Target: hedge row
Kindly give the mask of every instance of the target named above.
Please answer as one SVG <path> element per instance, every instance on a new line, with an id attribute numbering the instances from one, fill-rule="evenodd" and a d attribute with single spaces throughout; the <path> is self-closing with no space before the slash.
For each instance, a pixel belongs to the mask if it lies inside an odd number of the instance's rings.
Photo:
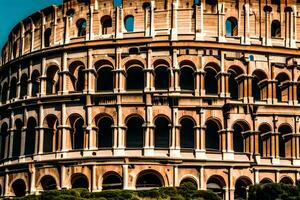
<path id="1" fill-rule="evenodd" d="M 20 198 L 13 198 L 16 200 L 140 200 L 144 199 L 171 200 L 220 200 L 219 196 L 209 191 L 198 191 L 192 184 L 186 183 L 179 187 L 171 187 L 161 188 L 149 190 L 133 191 L 123 190 L 110 190 L 99 192 L 92 193 L 85 189 L 58 190 L 45 191 L 39 196 L 28 196 Z"/>

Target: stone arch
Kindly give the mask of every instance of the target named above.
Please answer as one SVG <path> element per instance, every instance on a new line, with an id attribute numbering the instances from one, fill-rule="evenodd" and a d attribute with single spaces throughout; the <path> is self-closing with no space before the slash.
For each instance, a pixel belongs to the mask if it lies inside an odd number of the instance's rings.
<path id="1" fill-rule="evenodd" d="M 115 60 L 112 58 L 108 56 L 97 56 L 93 62 L 93 65 L 95 68 L 97 70 L 103 66 L 112 66 L 115 70 Z"/>
<path id="2" fill-rule="evenodd" d="M 169 89 L 170 83 L 170 77 L 171 79 L 170 72 L 170 66 L 168 61 L 163 59 L 158 59 L 154 62 L 153 63 L 154 67 L 155 81 L 154 80 L 155 89 L 162 89 L 166 90 Z"/>
<path id="3" fill-rule="evenodd" d="M 51 28 L 47 28 L 44 32 L 44 47 L 49 47 L 51 43 L 52 28 L 51 30 Z"/>
<path id="4" fill-rule="evenodd" d="M 280 179 L 280 183 L 292 185 L 294 184 L 294 182 L 292 178 L 288 176 L 284 176 Z"/>
<path id="5" fill-rule="evenodd" d="M 181 148 L 195 149 L 195 132 L 194 127 L 196 126 L 196 122 L 195 121 L 192 117 L 188 116 L 183 116 L 182 118 L 181 116 L 180 122 L 179 120 L 181 126 L 180 129 L 180 144 Z"/>
<path id="6" fill-rule="evenodd" d="M 136 188 L 148 188 L 148 189 L 152 188 L 163 187 L 165 184 L 164 180 L 162 176 L 158 171 L 154 170 L 143 170 L 145 171 L 141 171 L 137 176 L 136 181 Z"/>
<path id="7" fill-rule="evenodd" d="M 20 178 L 18 179 L 17 179 L 13 181 L 12 180 L 11 188 L 13 192 L 16 197 L 21 197 L 26 195 L 27 191 L 27 185 L 25 180 L 21 178 Z"/>
<path id="8" fill-rule="evenodd" d="M 267 99 L 267 92 L 268 86 L 266 80 L 268 80 L 268 76 L 267 75 L 263 70 L 259 69 L 255 69 L 252 74 L 253 78 L 252 81 L 252 95 L 255 101 L 256 100 L 262 100 Z"/>
<path id="9" fill-rule="evenodd" d="M 26 73 L 22 74 L 20 81 L 20 88 L 21 86 L 20 91 L 20 95 L 19 93 L 20 98 L 22 98 L 26 96 L 27 94 L 27 93 L 28 77 Z"/>
<path id="10" fill-rule="evenodd" d="M 85 64 L 83 62 L 79 61 L 73 61 L 69 66 L 69 71 L 71 75 L 70 77 L 74 90 L 78 92 L 82 92 L 85 88 L 85 72 L 84 74 Z"/>
<path id="11" fill-rule="evenodd" d="M 271 37 L 274 38 L 280 38 L 281 36 L 281 24 L 279 20 L 273 20 L 271 24 Z"/>
<path id="12" fill-rule="evenodd" d="M 211 175 L 213 176 L 209 177 L 206 183 L 206 189 L 209 190 L 210 190 L 215 193 L 222 199 L 224 199 L 225 193 L 224 188 L 226 187 L 226 183 L 223 177 L 218 175 Z"/>
<path id="13" fill-rule="evenodd" d="M 124 22 L 124 26 L 126 31 L 129 32 L 133 32 L 134 30 L 134 28 L 135 20 L 133 15 L 127 15 L 126 17 L 125 15 Z"/>
<path id="14" fill-rule="evenodd" d="M 6 157 L 5 152 L 6 154 L 6 141 L 7 141 L 9 137 L 9 131 L 8 133 L 9 126 L 8 128 L 8 123 L 4 122 L 1 125 L 1 130 L 0 128 L 1 134 L 1 159 L 5 158 Z"/>
<path id="15" fill-rule="evenodd" d="M 172 65 L 172 63 L 169 57 L 154 57 L 152 62 L 152 66 L 155 68 L 162 65 L 165 66 L 167 66 L 169 69 Z"/>
<path id="16" fill-rule="evenodd" d="M 196 65 L 194 60 L 190 60 L 191 57 L 190 56 L 186 57 L 188 56 L 182 56 L 178 58 L 179 67 L 181 68 L 185 66 L 189 67 L 193 69 L 193 71 L 196 71 L 197 69 Z"/>
<path id="17" fill-rule="evenodd" d="M 233 131 L 233 141 L 234 151 L 237 152 L 244 152 L 244 143 L 243 132 L 245 132 L 250 130 L 250 125 L 244 120 L 239 120 L 235 122 L 232 127 Z"/>
<path id="18" fill-rule="evenodd" d="M 102 16 L 100 21 L 101 23 L 101 34 L 104 35 L 108 34 L 112 34 L 113 30 L 112 25 L 112 19 L 110 15 L 104 15 L 106 16 Z"/>
<path id="19" fill-rule="evenodd" d="M 270 125 L 271 124 L 266 123 L 262 123 L 262 125 L 261 123 L 258 129 L 260 133 L 259 138 L 259 152 L 262 157 L 268 156 L 267 155 L 267 154 L 269 150 L 267 144 L 266 139 L 263 138 L 263 134 L 267 133 L 272 131 L 272 129 Z"/>
<path id="20" fill-rule="evenodd" d="M 280 133 L 279 136 L 279 156 L 281 157 L 288 158 L 292 157 L 292 148 L 293 144 L 292 143 L 292 139 L 290 134 L 294 133 L 293 132 L 293 129 L 290 124 L 284 123 L 279 126 L 278 131 Z"/>
<path id="21" fill-rule="evenodd" d="M 87 176 L 81 173 L 76 173 L 71 176 L 71 181 L 72 189 L 77 188 L 84 188 L 89 189 L 89 180 Z"/>
<path id="22" fill-rule="evenodd" d="M 38 70 L 34 70 L 31 75 L 31 81 L 32 87 L 31 92 L 31 96 L 36 97 L 39 92 L 39 80 L 40 74 Z"/>
<path id="23" fill-rule="evenodd" d="M 226 24 L 226 36 L 230 37 L 237 36 L 238 36 L 238 20 L 234 17 L 229 17 L 228 19 L 227 17 Z"/>
<path id="24" fill-rule="evenodd" d="M 100 117 L 99 117 L 96 123 L 97 123 L 98 130 L 97 139 L 97 144 L 98 148 L 112 148 L 113 144 L 113 130 L 114 122 L 112 117 L 108 115 L 104 115 Z"/>
<path id="25" fill-rule="evenodd" d="M 289 75 L 284 72 L 282 72 L 278 74 L 275 79 L 277 80 L 276 87 L 276 97 L 279 103 L 280 102 L 285 102 L 289 100 L 289 87 L 288 83 L 290 80 L 290 79 Z"/>
<path id="26" fill-rule="evenodd" d="M 191 183 L 196 187 L 194 188 L 199 188 L 198 185 L 199 187 L 199 182 L 198 178 L 193 175 L 189 174 L 185 175 L 181 178 L 179 182 L 180 184 L 179 183 L 180 187 L 183 183 Z"/>
<path id="27" fill-rule="evenodd" d="M 87 22 L 86 19 L 82 18 L 81 18 L 79 19 L 78 19 L 76 23 L 77 31 L 77 35 L 78 37 L 82 37 L 86 35 Z"/>
<path id="28" fill-rule="evenodd" d="M 21 152 L 21 146 L 22 130 L 24 125 L 21 119 L 16 119 L 15 122 L 15 131 L 13 135 L 13 147 L 12 156 L 15 157 L 19 157 Z"/>
<path id="29" fill-rule="evenodd" d="M 98 91 L 112 91 L 114 87 L 114 75 L 113 71 L 114 67 L 112 63 L 108 60 L 99 60 L 94 65 L 97 71 L 97 75 L 96 84 L 97 88 L 95 89 Z"/>
<path id="30" fill-rule="evenodd" d="M 83 118 L 81 115 L 77 114 L 71 114 L 68 118 L 67 123 L 70 127 L 71 145 L 72 149 L 79 150 L 84 148 L 85 140 L 85 132 L 84 127 L 85 123 Z"/>
<path id="31" fill-rule="evenodd" d="M 252 185 L 252 182 L 250 178 L 243 176 L 241 177 L 240 177 L 236 180 L 235 184 L 234 199 L 246 199 L 247 197 L 247 191 L 249 186 Z"/>
<path id="32" fill-rule="evenodd" d="M 40 183 L 43 189 L 43 191 L 52 190 L 57 189 L 57 181 L 53 176 L 49 175 L 47 175 L 43 176 L 40 180 Z"/>
<path id="33" fill-rule="evenodd" d="M 143 90 L 145 86 L 144 67 L 140 61 L 138 60 L 133 60 L 128 62 L 127 62 L 125 66 L 126 66 L 126 89 L 129 90 Z"/>
<path id="34" fill-rule="evenodd" d="M 186 61 L 182 61 L 180 67 L 180 75 L 179 79 L 180 88 L 183 90 L 189 90 L 194 91 L 195 89 L 195 65 L 194 67 L 193 63 Z"/>
<path id="35" fill-rule="evenodd" d="M 9 97 L 11 99 L 16 98 L 17 96 L 17 79 L 16 77 L 12 77 L 10 82 Z"/>
<path id="36" fill-rule="evenodd" d="M 109 171 L 104 174 L 102 178 L 102 190 L 115 189 L 123 189 L 123 181 L 121 176 L 117 173 L 113 171 Z"/>
<path id="37" fill-rule="evenodd" d="M 7 82 L 6 81 L 3 85 L 2 89 L 1 98 L 1 102 L 2 104 L 6 104 L 6 102 L 8 99 L 8 95 L 9 87 Z"/>
<path id="38" fill-rule="evenodd" d="M 204 68 L 205 74 L 204 78 L 205 84 L 205 91 L 207 95 L 218 95 L 218 83 L 217 74 L 219 73 L 220 69 L 220 68 L 217 64 L 213 63 L 208 63 Z"/>
<path id="39" fill-rule="evenodd" d="M 205 138 L 206 150 L 209 151 L 219 151 L 220 149 L 220 139 L 219 132 L 221 129 L 221 123 L 216 119 L 214 118 L 210 118 L 206 121 L 205 126 L 206 124 L 205 134 Z"/>
<path id="40" fill-rule="evenodd" d="M 170 143 L 170 122 L 169 118 L 163 115 L 158 115 L 160 116 L 156 116 L 154 122 L 155 126 L 154 131 L 154 144 L 155 148 L 169 148 L 170 144 L 169 141 Z"/>
<path id="41" fill-rule="evenodd" d="M 45 117 L 43 122 L 44 132 L 44 137 L 43 152 L 52 152 L 59 149 L 59 136 L 58 131 L 59 121 L 56 115 L 52 114 L 50 114 Z M 46 141 L 48 142 L 45 142 Z"/>
<path id="42" fill-rule="evenodd" d="M 25 155 L 30 155 L 35 153 L 35 149 L 36 143 L 35 145 L 36 133 L 37 121 L 34 117 L 30 117 L 27 121 L 27 125 L 25 141 Z"/>
<path id="43" fill-rule="evenodd" d="M 235 65 L 232 66 L 230 66 L 228 70 L 229 76 L 229 92 L 232 99 L 238 100 L 241 95 L 240 93 L 239 95 L 239 84 L 236 78 L 242 74 L 244 74 L 244 70 L 239 66 Z"/>
<path id="44" fill-rule="evenodd" d="M 144 119 L 139 115 L 130 115 L 126 120 L 126 128 L 127 126 L 126 135 L 126 147 L 133 148 L 142 148 L 144 144 L 144 127 L 143 129 Z"/>
<path id="45" fill-rule="evenodd" d="M 264 184 L 273 183 L 273 181 L 269 178 L 263 178 L 260 182 L 260 184 Z"/>
<path id="46" fill-rule="evenodd" d="M 59 69 L 58 65 L 52 65 L 48 67 L 47 66 L 46 75 L 46 94 L 54 94 L 58 92 L 59 90 L 59 76 L 58 71 L 59 73 Z"/>

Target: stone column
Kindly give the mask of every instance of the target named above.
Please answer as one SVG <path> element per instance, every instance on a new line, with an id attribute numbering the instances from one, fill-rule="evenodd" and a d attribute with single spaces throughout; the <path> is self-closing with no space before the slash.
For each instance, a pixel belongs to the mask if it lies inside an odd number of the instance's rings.
<path id="1" fill-rule="evenodd" d="M 35 178 L 36 180 L 36 169 L 34 165 L 35 164 L 30 164 L 29 167 L 30 181 L 30 185 L 29 194 L 34 195 L 36 195 L 37 191 L 36 190 L 36 186 L 35 188 L 36 183 Z"/>
<path id="2" fill-rule="evenodd" d="M 177 50 L 173 50 L 172 60 L 173 68 L 172 68 L 174 80 L 174 90 L 175 92 L 179 92 L 180 90 L 180 69 L 179 67 L 177 58 L 178 50 L 176 49 Z"/>
<path id="3" fill-rule="evenodd" d="M 115 13 L 115 35 L 116 33 L 115 37 L 118 38 L 123 38 L 123 9 L 121 7 L 117 7 Z"/>
<path id="4" fill-rule="evenodd" d="M 225 25 L 224 27 L 225 21 L 224 17 L 225 15 L 225 3 L 218 2 L 218 42 L 225 42 L 226 40 L 224 36 L 225 36 Z"/>
<path id="5" fill-rule="evenodd" d="M 93 40 L 94 39 L 93 26 L 94 23 L 93 22 L 94 9 L 94 5 L 90 4 L 89 17 L 89 33 L 88 38 L 89 40 Z"/>
<path id="6" fill-rule="evenodd" d="M 179 157 L 180 155 L 180 125 L 178 119 L 178 108 L 174 108 L 172 109 L 173 121 L 173 125 L 171 135 L 170 155 L 170 157 Z"/>
<path id="7" fill-rule="evenodd" d="M 271 20 L 270 13 L 272 10 L 273 9 L 269 6 L 267 6 L 264 8 L 265 14 L 265 41 L 263 45 L 269 46 L 272 45 L 271 34 L 270 35 L 271 31 L 271 24 L 270 26 Z"/>
<path id="8" fill-rule="evenodd" d="M 221 148 L 223 159 L 224 160 L 234 160 L 233 142 L 233 130 L 229 129 L 224 129 L 219 131 L 220 137 Z"/>
<path id="9" fill-rule="evenodd" d="M 201 159 L 206 159 L 206 151 L 205 132 L 206 132 L 205 119 L 204 112 L 201 108 L 198 112 L 199 122 L 195 128 L 196 138 L 196 145 L 195 154 L 196 158 Z"/>
<path id="10" fill-rule="evenodd" d="M 59 77 L 60 83 L 60 88 L 59 86 L 60 91 L 58 92 L 61 96 L 62 95 L 68 94 L 69 90 L 68 92 L 67 84 L 68 76 L 67 78 L 69 71 L 68 73 L 67 58 L 67 52 L 63 52 L 62 57 L 62 70 L 59 74 L 60 78 Z"/>
<path id="11" fill-rule="evenodd" d="M 177 16 L 178 10 L 177 12 L 178 8 L 178 4 L 177 0 L 174 0 L 172 4 L 171 17 L 172 21 L 171 19 L 171 40 L 177 40 L 177 35 L 178 29 L 177 31 L 178 23 Z"/>
<path id="12" fill-rule="evenodd" d="M 154 154 L 154 132 L 153 117 L 152 103 L 151 101 L 152 99 L 150 94 L 147 94 L 146 97 L 146 115 L 145 132 L 145 140 L 144 145 L 145 143 L 144 150 L 144 155 L 147 156 L 153 156 Z"/>
<path id="13" fill-rule="evenodd" d="M 243 43 L 245 45 L 250 45 L 250 32 L 249 34 L 250 30 L 250 7 L 248 1 L 247 4 L 246 2 L 244 6 L 245 18 L 245 23 Z"/>
<path id="14" fill-rule="evenodd" d="M 117 143 L 115 146 L 114 144 L 115 148 L 113 150 L 113 154 L 116 156 L 121 156 L 125 154 L 125 138 L 126 126 L 124 126 L 123 121 L 122 112 L 122 108 L 120 104 L 118 105 L 117 106 L 117 134 L 116 132 L 117 138 L 114 140 L 118 142 Z"/>
<path id="15" fill-rule="evenodd" d="M 67 16 L 63 18 L 65 23 L 64 32 L 64 44 L 68 44 L 70 40 L 69 34 L 69 30 L 70 22 L 71 18 L 68 16 Z"/>
<path id="16" fill-rule="evenodd" d="M 30 52 L 34 51 L 34 44 L 35 30 L 35 26 L 33 21 L 32 18 L 30 18 L 31 28 L 30 32 L 31 30 L 31 39 Z"/>
<path id="17" fill-rule="evenodd" d="M 122 169 L 122 173 L 123 177 L 122 175 L 123 179 L 123 189 L 125 190 L 129 189 L 128 182 L 129 177 L 128 172 L 128 166 L 127 164 L 123 164 L 122 167 L 123 171 Z"/>
<path id="18" fill-rule="evenodd" d="M 43 153 L 44 135 L 43 123 L 44 119 L 44 109 L 43 105 L 40 105 L 39 110 L 39 121 L 38 119 L 39 125 L 38 134 L 36 134 L 36 139 L 38 142 L 37 141 L 38 147 L 38 152 L 36 153 L 41 154 Z"/>
<path id="19" fill-rule="evenodd" d="M 154 22 L 155 14 L 154 10 L 155 8 L 155 1 L 153 0 L 151 1 L 150 16 L 150 36 L 153 37 L 155 36 L 155 26 Z"/>
<path id="20" fill-rule="evenodd" d="M 203 40 L 203 11 L 203 5 L 201 2 L 200 4 L 195 6 L 195 39 L 198 40 Z"/>

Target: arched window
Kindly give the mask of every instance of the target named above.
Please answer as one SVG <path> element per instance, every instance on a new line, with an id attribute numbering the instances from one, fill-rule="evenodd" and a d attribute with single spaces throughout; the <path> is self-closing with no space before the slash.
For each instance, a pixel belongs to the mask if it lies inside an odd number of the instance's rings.
<path id="1" fill-rule="evenodd" d="M 210 151 L 218 151 L 220 150 L 219 143 L 219 133 L 218 133 L 220 129 L 219 125 L 213 120 L 208 120 L 206 123 L 205 137 L 206 139 L 206 149 Z"/>
<path id="2" fill-rule="evenodd" d="M 28 119 L 27 124 L 26 136 L 25 143 L 25 155 L 31 155 L 35 153 L 35 148 L 36 128 L 37 124 L 35 119 L 31 117 L 31 118 Z"/>
<path id="3" fill-rule="evenodd" d="M 133 32 L 134 30 L 134 17 L 131 15 L 129 15 L 125 17 L 124 22 L 125 28 L 127 32 Z"/>
<path id="4" fill-rule="evenodd" d="M 12 189 L 16 197 L 21 197 L 26 195 L 26 185 L 24 181 L 25 180 L 19 179 L 15 181 L 14 181 L 12 185 Z"/>
<path id="5" fill-rule="evenodd" d="M 195 83 L 194 70 L 191 68 L 186 66 L 182 66 L 184 67 L 181 67 L 180 72 L 180 86 L 182 90 L 193 90 L 191 91 L 195 90 Z"/>
<path id="6" fill-rule="evenodd" d="M 144 4 L 143 2 L 143 8 L 146 12 L 146 10 L 150 10 L 151 8 L 151 4 L 149 2 L 145 2 Z"/>
<path id="7" fill-rule="evenodd" d="M 268 184 L 273 182 L 271 179 L 267 178 L 263 178 L 260 182 L 260 184 Z"/>
<path id="8" fill-rule="evenodd" d="M 287 83 L 289 82 L 289 78 L 287 74 L 283 73 L 279 73 L 276 78 L 277 82 L 276 87 L 276 97 L 279 103 L 280 102 L 287 102 L 289 97 L 289 88 Z"/>
<path id="9" fill-rule="evenodd" d="M 289 185 L 293 185 L 294 183 L 295 182 L 291 179 L 293 178 L 287 177 L 283 177 L 280 181 L 280 183 Z"/>
<path id="10" fill-rule="evenodd" d="M 15 42 L 13 44 L 13 58 L 16 58 L 17 57 L 18 49 L 18 44 L 19 43 Z"/>
<path id="11" fill-rule="evenodd" d="M 54 150 L 58 150 L 58 128 L 57 130 L 58 124 L 58 120 L 56 116 L 54 115 L 48 115 L 45 119 L 44 139 L 43 150 L 43 152 L 47 153 L 49 152 L 53 152 Z"/>
<path id="12" fill-rule="evenodd" d="M 100 68 L 97 72 L 97 91 L 112 91 L 114 87 L 114 81 L 113 68 L 109 66 L 103 66 L 105 67 L 100 67 Z"/>
<path id="13" fill-rule="evenodd" d="M 239 87 L 238 83 L 236 79 L 239 75 L 243 74 L 243 70 L 236 66 L 231 66 L 233 67 L 230 67 L 228 71 L 229 75 L 229 89 L 230 95 L 232 99 L 237 100 L 239 99 Z"/>
<path id="14" fill-rule="evenodd" d="M 110 147 L 111 148 L 113 144 L 113 128 L 112 130 L 113 123 L 112 119 L 108 117 L 102 117 L 98 122 L 98 148 L 106 147 Z"/>
<path id="15" fill-rule="evenodd" d="M 194 5 L 200 5 L 201 1 L 199 0 L 194 0 Z"/>
<path id="16" fill-rule="evenodd" d="M 233 141 L 234 151 L 237 152 L 244 152 L 244 139 L 242 135 L 242 133 L 249 130 L 250 129 L 248 125 L 244 122 L 238 122 L 233 125 Z"/>
<path id="17" fill-rule="evenodd" d="M 72 186 L 72 189 L 80 188 L 84 188 L 88 189 L 89 188 L 89 184 L 88 179 L 84 174 L 77 174 L 73 175 L 71 182 Z"/>
<path id="18" fill-rule="evenodd" d="M 36 70 L 32 73 L 31 80 L 32 85 L 32 89 L 31 93 L 32 97 L 36 97 L 38 95 L 39 91 L 39 77 L 40 75 L 38 71 Z"/>
<path id="19" fill-rule="evenodd" d="M 217 176 L 213 176 L 209 178 L 206 184 L 207 190 L 211 191 L 218 195 L 221 199 L 224 199 L 225 192 L 223 188 L 226 186 L 224 179 L 222 177 L 215 175 Z"/>
<path id="20" fill-rule="evenodd" d="M 230 37 L 234 36 L 238 36 L 238 23 L 237 19 L 233 17 L 229 17 L 226 21 L 226 36 Z"/>
<path id="21" fill-rule="evenodd" d="M 123 0 L 113 0 L 113 2 L 114 8 L 119 7 L 121 7 L 123 3 Z"/>
<path id="22" fill-rule="evenodd" d="M 57 66 L 49 66 L 46 73 L 47 78 L 46 79 L 47 84 L 46 85 L 46 94 L 54 94 L 58 92 L 59 88 L 59 77 L 58 73 L 59 69 Z"/>
<path id="23" fill-rule="evenodd" d="M 51 28 L 49 28 L 45 30 L 44 35 L 44 47 L 49 47 L 50 45 L 52 31 Z"/>
<path id="24" fill-rule="evenodd" d="M 72 125 L 71 132 L 72 137 L 73 135 L 73 143 L 72 148 L 76 150 L 80 150 L 84 148 L 84 134 L 85 136 L 83 125 L 84 127 L 84 122 L 82 118 L 80 117 L 78 117 L 74 122 Z"/>
<path id="25" fill-rule="evenodd" d="M 136 117 L 132 117 L 127 121 L 126 126 L 127 126 L 126 135 L 126 146 L 129 148 L 139 148 L 143 147 L 144 141 L 143 143 L 144 133 L 143 126 L 144 120 L 143 122 L 142 118 L 135 116 Z"/>
<path id="26" fill-rule="evenodd" d="M 66 15 L 69 17 L 73 17 L 75 14 L 75 10 L 73 9 L 69 9 L 68 11 L 67 9 Z"/>
<path id="27" fill-rule="evenodd" d="M 217 95 L 218 93 L 218 81 L 216 75 L 217 77 L 217 71 L 212 67 L 208 66 L 204 69 L 206 73 L 205 76 L 205 90 L 207 95 Z"/>
<path id="28" fill-rule="evenodd" d="M 267 85 L 265 81 L 267 79 L 267 75 L 261 70 L 256 70 L 253 72 L 252 87 L 252 93 L 254 100 L 259 101 L 267 98 Z"/>
<path id="29" fill-rule="evenodd" d="M 6 150 L 6 143 L 9 138 L 8 127 L 9 126 L 5 123 L 3 123 L 1 127 L 1 159 L 6 158 L 6 154 L 5 156 Z"/>
<path id="30" fill-rule="evenodd" d="M 271 0 L 271 4 L 276 5 L 280 5 L 280 0 Z"/>
<path id="31" fill-rule="evenodd" d="M 27 95 L 27 88 L 28 82 L 28 78 L 26 74 L 24 74 L 21 76 L 20 87 L 21 87 L 20 92 L 20 98 L 22 98 Z"/>
<path id="32" fill-rule="evenodd" d="M 155 172 L 149 171 L 145 171 L 147 172 L 142 172 L 137 178 L 136 184 L 136 188 L 142 189 L 143 188 L 147 188 L 147 189 L 163 187 L 164 186 L 162 177 Z"/>
<path id="33" fill-rule="evenodd" d="M 85 73 L 84 71 L 85 67 L 83 63 L 79 61 L 74 61 L 76 62 L 71 63 L 69 67 L 69 71 L 71 75 L 71 80 L 75 91 L 80 92 L 82 92 L 84 90 L 85 86 Z"/>
<path id="34" fill-rule="evenodd" d="M 279 133 L 281 133 L 277 136 L 279 136 L 279 156 L 283 158 L 290 158 L 292 155 L 292 139 L 286 135 L 293 133 L 292 132 L 292 130 L 290 126 L 285 124 L 286 125 L 281 125 L 278 130 Z"/>
<path id="35" fill-rule="evenodd" d="M 262 157 L 266 157 L 269 151 L 268 152 L 268 147 L 264 139 L 263 138 L 263 134 L 270 132 L 271 132 L 271 128 L 270 126 L 266 124 L 262 124 L 259 128 L 260 135 L 259 136 L 259 152 L 261 156 Z"/>
<path id="36" fill-rule="evenodd" d="M 86 35 L 86 33 L 87 23 L 85 19 L 82 18 L 80 19 L 76 22 L 77 29 L 77 33 L 78 37 L 82 37 Z"/>
<path id="37" fill-rule="evenodd" d="M 170 135 L 169 128 L 169 120 L 164 117 L 158 117 L 155 121 L 155 127 L 154 132 L 155 136 L 155 148 L 169 148 L 169 133 Z"/>
<path id="38" fill-rule="evenodd" d="M 8 94 L 8 88 L 9 90 L 8 84 L 9 83 L 5 82 L 2 89 L 2 96 L 1 94 L 2 99 L 1 100 L 2 104 L 5 104 L 7 100 Z"/>
<path id="39" fill-rule="evenodd" d="M 108 172 L 110 173 L 104 175 L 102 185 L 102 190 L 119 189 L 123 189 L 123 187 L 122 178 L 117 174 L 112 172 Z"/>
<path id="40" fill-rule="evenodd" d="M 19 157 L 21 152 L 21 142 L 22 134 L 23 122 L 21 120 L 17 119 L 15 123 L 15 126 L 16 128 L 13 134 L 13 149 L 12 156 L 15 157 Z"/>
<path id="41" fill-rule="evenodd" d="M 57 189 L 57 185 L 56 181 L 52 176 L 48 175 L 47 175 L 43 177 L 40 182 L 41 182 L 41 186 L 42 184 L 43 191 L 52 190 L 53 190 Z"/>
<path id="42" fill-rule="evenodd" d="M 239 178 L 236 182 L 235 184 L 234 199 L 247 199 L 247 194 L 248 190 L 247 192 L 248 187 L 253 183 L 250 182 L 252 181 L 247 178 Z"/>
<path id="43" fill-rule="evenodd" d="M 170 76 L 169 69 L 165 66 L 159 66 L 155 68 L 155 89 L 160 90 L 168 90 L 169 88 Z"/>
<path id="44" fill-rule="evenodd" d="M 192 186 L 193 184 L 193 188 L 196 190 L 197 190 L 198 186 L 197 182 L 192 178 L 186 178 L 182 180 L 181 179 L 180 186 L 180 187 L 187 183 L 191 184 Z"/>
<path id="45" fill-rule="evenodd" d="M 144 72 L 142 67 L 138 66 L 132 66 L 127 69 L 127 73 L 126 82 L 127 90 L 143 90 L 144 88 Z"/>
<path id="46" fill-rule="evenodd" d="M 17 92 L 17 80 L 14 76 L 14 78 L 12 78 L 10 85 L 10 89 L 9 93 L 10 95 L 10 99 L 16 98 Z"/>
<path id="47" fill-rule="evenodd" d="M 194 123 L 191 119 L 187 118 L 183 118 L 180 122 L 181 127 L 180 128 L 180 144 L 181 148 L 186 148 L 193 149 L 195 145 L 195 141 L 194 139 L 195 135 L 194 132 L 194 128 L 195 124 Z"/>
<path id="48" fill-rule="evenodd" d="M 112 18 L 108 15 L 106 15 L 101 18 L 102 31 L 102 35 L 111 34 L 112 32 Z"/>
<path id="49" fill-rule="evenodd" d="M 280 38 L 281 36 L 281 25 L 279 21 L 278 20 L 274 20 L 271 25 L 271 37 L 274 38 Z"/>

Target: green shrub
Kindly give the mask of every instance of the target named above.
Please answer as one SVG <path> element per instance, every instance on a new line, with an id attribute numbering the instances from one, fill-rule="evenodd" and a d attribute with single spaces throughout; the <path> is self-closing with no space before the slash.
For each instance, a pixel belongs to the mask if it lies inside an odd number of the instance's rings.
<path id="1" fill-rule="evenodd" d="M 155 198 L 157 199 L 161 197 L 161 194 L 159 190 L 157 189 L 153 189 L 151 190 L 142 190 L 137 192 L 139 197 L 145 198 L 146 197 L 151 198 Z"/>
<path id="2" fill-rule="evenodd" d="M 207 191 L 199 190 L 200 191 L 195 191 L 192 196 L 192 199 L 196 199 L 200 198 L 201 200 L 201 198 L 205 200 L 221 200 L 221 198 L 217 195 L 211 191 Z"/>
<path id="3" fill-rule="evenodd" d="M 186 199 L 182 196 L 177 194 L 176 195 L 170 198 L 170 200 L 184 200 Z"/>

